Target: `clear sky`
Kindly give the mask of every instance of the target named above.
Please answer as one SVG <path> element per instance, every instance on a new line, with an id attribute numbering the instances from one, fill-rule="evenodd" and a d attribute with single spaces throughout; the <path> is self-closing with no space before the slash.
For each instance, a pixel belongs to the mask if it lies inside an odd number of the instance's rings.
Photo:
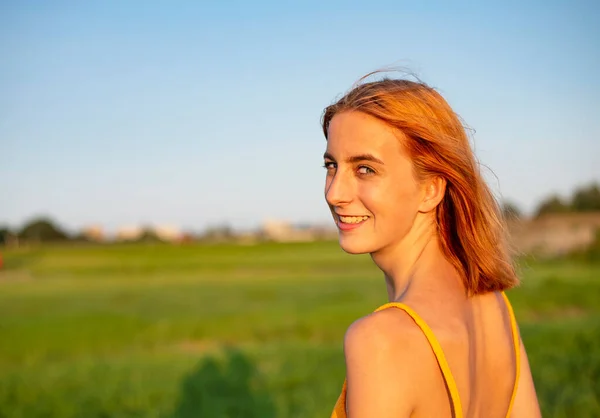
<path id="1" fill-rule="evenodd" d="M 226 222 L 235 227 L 253 227 L 270 218 L 301 222 L 327 222 L 329 217 L 323 196 L 324 174 L 322 155 L 326 145 L 318 123 L 323 109 L 364 74 L 387 65 L 405 65 L 441 92 L 472 129 L 477 156 L 498 178 L 488 175 L 494 190 L 529 212 L 549 193 L 569 194 L 576 186 L 600 180 L 600 3 L 596 1 L 508 1 L 482 7 L 474 2 L 388 1 L 219 2 L 112 0 L 90 2 L 0 0 L 0 224 L 18 227 L 34 216 L 47 215 L 71 230 L 96 222 L 110 230 L 122 225 L 169 224 L 197 230 Z"/>

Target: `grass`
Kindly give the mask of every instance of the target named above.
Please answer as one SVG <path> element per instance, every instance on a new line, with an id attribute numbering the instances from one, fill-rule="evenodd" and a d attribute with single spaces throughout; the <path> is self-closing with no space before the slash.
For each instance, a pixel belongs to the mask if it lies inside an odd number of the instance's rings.
<path id="1" fill-rule="evenodd" d="M 188 246 L 144 245 L 56 247 L 16 250 L 4 253 L 5 267 L 0 273 L 0 418 L 33 417 L 306 417 L 329 416 L 344 376 L 342 338 L 348 324 L 386 301 L 381 275 L 367 256 L 346 256 L 335 243 L 264 244 L 253 246 Z M 571 261 L 535 262 L 522 262 L 523 285 L 509 294 L 518 317 L 545 417 L 600 417 L 600 264 Z"/>

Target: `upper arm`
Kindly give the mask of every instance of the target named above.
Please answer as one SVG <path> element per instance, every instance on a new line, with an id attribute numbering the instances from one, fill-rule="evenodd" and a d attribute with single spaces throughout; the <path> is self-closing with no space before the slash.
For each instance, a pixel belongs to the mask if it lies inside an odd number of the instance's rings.
<path id="1" fill-rule="evenodd" d="M 376 416 L 380 418 L 393 417 L 409 417 L 414 409 L 416 401 L 414 380 L 410 379 L 415 362 L 411 352 L 414 348 L 410 341 L 398 328 L 398 312 L 393 317 L 390 312 L 382 311 L 356 321 L 347 331 L 344 343 L 347 373 L 347 413 L 349 418 L 370 418 Z"/>
<path id="2" fill-rule="evenodd" d="M 534 384 L 524 344 L 519 337 L 520 345 L 520 358 L 521 362 L 520 373 L 518 379 L 517 391 L 514 402 L 511 417 L 526 418 L 541 418 L 541 414 L 538 402 Z"/>

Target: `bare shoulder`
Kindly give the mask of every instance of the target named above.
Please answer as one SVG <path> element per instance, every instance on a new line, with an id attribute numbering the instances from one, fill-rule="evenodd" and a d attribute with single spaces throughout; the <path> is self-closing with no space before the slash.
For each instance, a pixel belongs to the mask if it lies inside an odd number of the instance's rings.
<path id="1" fill-rule="evenodd" d="M 344 343 L 345 350 L 349 350 L 353 353 L 361 354 L 400 354 L 416 349 L 424 344 L 416 344 L 417 347 L 410 343 L 418 342 L 422 342 L 423 337 L 421 332 L 410 316 L 400 309 L 392 308 L 388 308 L 371 314 L 356 320 L 348 329 L 345 336 Z M 368 350 L 374 350 L 374 353 L 368 353 Z M 392 359 L 396 359 L 395 355 Z"/>
<path id="2" fill-rule="evenodd" d="M 344 348 L 346 361 L 348 390 L 347 395 L 347 407 L 351 417 L 409 417 L 418 403 L 418 391 L 422 391 L 423 387 L 419 382 L 426 385 L 428 373 L 424 370 L 431 359 L 428 345 L 420 330 L 409 315 L 400 309 L 390 308 L 373 313 L 354 322 L 347 330 L 344 342 Z"/>

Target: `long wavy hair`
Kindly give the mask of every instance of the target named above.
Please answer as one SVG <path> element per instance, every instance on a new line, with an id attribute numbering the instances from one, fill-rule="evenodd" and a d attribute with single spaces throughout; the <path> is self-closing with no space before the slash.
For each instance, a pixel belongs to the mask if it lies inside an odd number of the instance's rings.
<path id="1" fill-rule="evenodd" d="M 499 205 L 482 176 L 464 127 L 460 119 L 441 95 L 431 87 L 420 81 L 386 78 L 377 81 L 365 82 L 373 73 L 364 77 L 343 97 L 325 109 L 322 118 L 322 129 L 327 140 L 330 121 L 336 114 L 347 111 L 358 111 L 369 115 L 402 132 L 406 139 L 401 142 L 411 158 L 417 179 L 423 180 L 431 176 L 442 176 L 447 184 L 444 197 L 436 209 L 437 232 L 443 253 L 459 272 L 469 295 L 509 289 L 519 283 L 507 244 L 506 228 Z"/>

